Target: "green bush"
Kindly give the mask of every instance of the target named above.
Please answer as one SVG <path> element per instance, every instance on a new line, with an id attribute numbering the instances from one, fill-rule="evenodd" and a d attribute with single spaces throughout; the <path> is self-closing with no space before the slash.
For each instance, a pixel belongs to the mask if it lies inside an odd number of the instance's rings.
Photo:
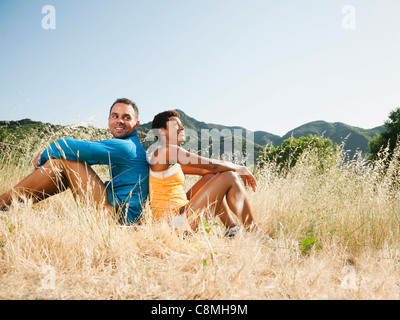
<path id="1" fill-rule="evenodd" d="M 308 137 L 292 138 L 284 140 L 281 146 L 273 147 L 267 147 L 262 151 L 258 160 L 259 166 L 261 167 L 266 163 L 271 162 L 275 162 L 279 170 L 289 170 L 294 167 L 299 160 L 306 153 L 309 158 L 319 162 L 321 168 L 327 164 L 327 160 L 330 163 L 338 159 L 339 149 L 338 145 L 333 143 L 332 139 L 310 135 Z"/>
<path id="2" fill-rule="evenodd" d="M 397 108 L 390 113 L 389 118 L 385 123 L 384 126 L 385 131 L 377 135 L 369 142 L 370 156 L 370 160 L 377 160 L 386 147 L 388 152 L 392 155 L 396 147 L 400 133 L 400 108 Z"/>

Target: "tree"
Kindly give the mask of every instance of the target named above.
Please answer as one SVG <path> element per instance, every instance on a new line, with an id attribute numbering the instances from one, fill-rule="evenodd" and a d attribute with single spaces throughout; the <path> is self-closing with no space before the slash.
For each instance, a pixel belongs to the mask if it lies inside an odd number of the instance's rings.
<path id="1" fill-rule="evenodd" d="M 262 151 L 258 160 L 260 166 L 267 162 L 275 161 L 277 164 L 280 170 L 289 169 L 295 166 L 297 162 L 305 152 L 312 153 L 321 164 L 322 165 L 323 160 L 327 160 L 336 158 L 339 152 L 339 148 L 338 145 L 333 143 L 331 139 L 322 137 L 314 136 L 310 134 L 308 137 L 301 137 L 297 139 L 292 137 L 283 141 L 282 145 L 277 147 L 266 147 L 263 152 Z"/>
<path id="2" fill-rule="evenodd" d="M 393 110 L 389 115 L 389 119 L 385 122 L 384 127 L 385 131 L 377 135 L 369 142 L 370 156 L 370 160 L 376 160 L 378 157 L 378 155 L 383 148 L 388 148 L 389 153 L 393 153 L 396 147 L 399 138 L 400 132 L 400 108 Z"/>

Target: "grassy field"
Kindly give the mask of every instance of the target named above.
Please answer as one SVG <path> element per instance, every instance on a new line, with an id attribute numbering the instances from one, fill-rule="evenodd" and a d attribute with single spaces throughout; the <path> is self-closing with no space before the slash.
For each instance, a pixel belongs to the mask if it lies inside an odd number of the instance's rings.
<path id="1" fill-rule="evenodd" d="M 373 166 L 367 163 L 362 156 L 347 162 L 331 164 L 322 170 L 319 162 L 309 152 L 286 174 L 278 173 L 273 162 L 257 172 L 258 189 L 256 193 L 248 190 L 257 222 L 274 237 L 272 241 L 263 243 L 253 236 L 242 236 L 232 239 L 223 237 L 224 230 L 218 221 L 210 221 L 191 237 L 185 238 L 166 223 L 155 222 L 149 209 L 145 207 L 143 224 L 135 228 L 122 228 L 94 210 L 90 204 L 77 204 L 69 191 L 34 205 L 28 201 L 22 208 L 14 203 L 9 212 L 0 213 L 0 299 L 251 299 L 398 299 L 400 294 L 400 247 L 400 193 L 396 183 L 399 179 L 398 160 L 387 164 L 382 161 Z M 34 149 L 28 140 L 31 152 L 16 160 L 17 151 L 2 152 L 0 172 L 0 193 L 5 192 L 32 170 L 30 162 L 36 151 L 46 146 L 42 141 Z M 188 189 L 196 180 L 190 177 L 185 184 Z M 101 176 L 106 176 L 104 169 L 96 168 Z"/>

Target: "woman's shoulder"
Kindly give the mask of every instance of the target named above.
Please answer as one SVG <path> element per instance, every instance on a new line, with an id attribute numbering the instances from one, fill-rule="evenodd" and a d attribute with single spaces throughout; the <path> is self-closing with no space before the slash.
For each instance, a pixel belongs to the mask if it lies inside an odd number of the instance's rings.
<path id="1" fill-rule="evenodd" d="M 182 147 L 175 145 L 160 145 L 153 151 L 152 155 L 156 157 L 163 155 L 165 155 L 169 156 L 171 153 L 175 152 L 175 153 L 185 149 L 182 148 Z"/>
<path id="2" fill-rule="evenodd" d="M 151 158 L 150 164 L 170 164 L 181 163 L 183 160 L 183 164 L 187 164 L 188 160 L 192 155 L 186 150 L 184 148 L 177 145 L 163 145 L 158 147 L 153 152 Z"/>
<path id="3" fill-rule="evenodd" d="M 151 154 L 149 161 L 149 163 L 151 167 L 161 162 L 165 162 L 167 159 L 168 148 L 165 146 L 158 146 Z"/>

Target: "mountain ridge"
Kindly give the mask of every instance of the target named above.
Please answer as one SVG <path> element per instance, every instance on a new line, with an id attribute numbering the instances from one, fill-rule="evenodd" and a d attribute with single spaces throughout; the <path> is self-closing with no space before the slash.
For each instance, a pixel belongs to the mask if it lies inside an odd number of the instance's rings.
<path id="1" fill-rule="evenodd" d="M 180 114 L 181 120 L 185 128 L 195 130 L 199 135 L 202 129 L 211 130 L 215 129 L 219 131 L 226 129 L 236 133 L 241 133 L 242 139 L 246 140 L 250 136 L 254 137 L 253 141 L 256 153 L 267 146 L 276 146 L 281 145 L 284 140 L 291 137 L 298 138 L 302 136 L 307 136 L 310 134 L 329 138 L 335 143 L 340 144 L 345 140 L 345 149 L 350 150 L 350 154 L 354 154 L 358 150 L 367 153 L 369 152 L 368 143 L 375 135 L 384 131 L 383 125 L 370 129 L 366 129 L 349 125 L 342 122 L 329 122 L 322 120 L 318 120 L 306 123 L 289 131 L 284 136 L 279 136 L 262 130 L 252 131 L 240 126 L 228 126 L 220 124 L 210 123 L 198 120 L 188 115 L 180 109 L 176 109 Z M 5 127 L 12 128 L 16 128 L 24 126 L 32 126 L 36 124 L 44 124 L 41 122 L 28 119 L 24 119 L 17 121 L 0 121 L 0 129 Z M 144 137 L 151 128 L 151 122 L 141 124 L 138 130 L 140 137 Z"/>
<path id="2" fill-rule="evenodd" d="M 384 131 L 383 125 L 370 129 L 366 129 L 346 124 L 342 122 L 329 122 L 322 120 L 312 121 L 299 126 L 287 132 L 285 135 L 281 136 L 260 130 L 252 131 L 240 126 L 227 126 L 219 124 L 208 123 L 194 119 L 179 109 L 174 109 L 180 113 L 181 120 L 185 128 L 194 129 L 198 131 L 202 129 L 214 129 L 221 130 L 226 129 L 230 130 L 235 129 L 243 129 L 242 137 L 246 139 L 246 134 L 250 133 L 254 133 L 254 144 L 263 148 L 269 145 L 277 146 L 282 144 L 283 141 L 291 137 L 298 138 L 302 136 L 307 136 L 310 134 L 329 138 L 335 143 L 340 144 L 345 140 L 345 149 L 350 150 L 349 154 L 353 154 L 358 150 L 367 153 L 369 152 L 368 143 L 375 135 Z M 151 121 L 140 125 L 146 129 L 151 129 Z"/>

